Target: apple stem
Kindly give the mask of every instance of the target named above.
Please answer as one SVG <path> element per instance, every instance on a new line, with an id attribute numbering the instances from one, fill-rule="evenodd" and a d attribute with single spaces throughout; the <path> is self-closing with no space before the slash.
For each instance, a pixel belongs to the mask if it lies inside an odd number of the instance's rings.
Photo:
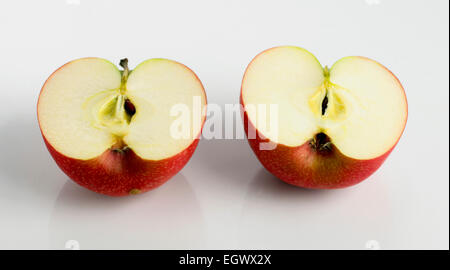
<path id="1" fill-rule="evenodd" d="M 328 66 L 325 66 L 323 71 L 324 75 L 325 78 L 328 79 L 330 74 L 329 75 L 329 70 Z"/>
<path id="2" fill-rule="evenodd" d="M 123 69 L 122 75 L 121 82 L 120 90 L 122 94 L 124 94 L 126 90 L 126 83 L 128 78 L 129 72 L 128 63 L 128 59 L 126 58 L 122 59 L 121 59 L 119 64 Z"/>

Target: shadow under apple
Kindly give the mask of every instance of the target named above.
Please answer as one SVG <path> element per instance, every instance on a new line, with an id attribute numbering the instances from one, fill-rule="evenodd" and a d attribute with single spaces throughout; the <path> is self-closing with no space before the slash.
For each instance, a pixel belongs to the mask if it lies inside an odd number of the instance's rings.
<path id="1" fill-rule="evenodd" d="M 178 174 L 163 185 L 151 191 L 138 195 L 122 197 L 110 197 L 87 190 L 70 181 L 64 185 L 55 203 L 49 226 L 50 244 L 50 249 L 64 249 L 69 240 L 75 240 L 79 245 L 80 249 L 195 249 L 204 247 L 204 220 L 196 197 L 189 183 L 182 174 Z"/>
<path id="2" fill-rule="evenodd" d="M 325 190 L 305 189 L 290 185 L 281 181 L 264 169 L 260 169 L 248 186 L 241 214 L 238 232 L 239 248 L 250 249 L 339 249 L 345 248 L 364 249 L 366 241 L 373 239 L 378 239 L 386 244 L 388 240 L 383 237 L 386 224 L 385 220 L 390 217 L 387 191 L 381 181 L 377 182 L 377 176 L 373 176 L 364 182 L 357 185 L 343 189 Z"/>

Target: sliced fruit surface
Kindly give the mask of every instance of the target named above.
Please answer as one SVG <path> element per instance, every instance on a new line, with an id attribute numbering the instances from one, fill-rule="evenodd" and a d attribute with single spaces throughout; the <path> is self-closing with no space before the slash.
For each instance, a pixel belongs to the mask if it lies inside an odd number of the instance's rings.
<path id="1" fill-rule="evenodd" d="M 97 58 L 85 58 L 72 61 L 63 66 L 53 73 L 46 82 L 41 92 L 38 104 L 38 117 L 40 126 L 43 133 L 50 144 L 59 152 L 67 156 L 79 159 L 89 159 L 100 155 L 115 142 L 113 135 L 105 130 L 95 126 L 90 119 L 86 117 L 87 113 L 85 107 L 90 100 L 97 98 L 107 98 L 106 93 L 110 92 L 114 89 L 119 89 L 121 82 L 121 74 L 114 64 L 106 60 Z"/>
<path id="2" fill-rule="evenodd" d="M 150 59 L 137 66 L 129 76 L 127 84 L 127 95 L 136 107 L 136 112 L 130 125 L 128 134 L 124 138 L 124 142 L 128 145 L 140 156 L 146 159 L 157 160 L 169 157 L 188 147 L 201 131 L 201 124 L 206 101 L 202 85 L 193 72 L 183 65 L 166 59 Z M 181 106 L 192 116 L 186 120 L 190 128 L 184 136 L 177 137 L 172 134 L 171 126 L 180 115 L 170 111 L 176 106 Z"/>
<path id="3" fill-rule="evenodd" d="M 195 111 L 194 105 L 198 105 L 203 112 L 206 102 L 203 86 L 194 73 L 184 65 L 167 59 L 154 59 L 148 60 L 137 66 L 135 70 L 129 71 L 126 62 L 122 63 L 125 70 L 120 71 L 115 65 L 106 60 L 98 58 L 82 58 L 68 63 L 53 73 L 43 87 L 38 104 L 38 117 L 41 130 L 49 144 L 58 152 L 65 156 L 82 160 L 88 160 L 99 156 L 108 149 L 131 149 L 141 158 L 147 160 L 160 160 L 176 155 L 188 147 L 199 135 L 204 114 L 190 115 L 188 125 L 191 136 L 179 139 L 170 133 L 170 125 L 177 115 L 171 115 L 170 109 L 177 104 L 183 105 L 191 112 Z M 194 97 L 198 98 L 198 104 L 194 104 Z"/>
<path id="4" fill-rule="evenodd" d="M 328 92 L 329 98 L 329 105 L 338 104 L 342 109 L 329 108 L 323 118 L 329 119 L 330 124 L 325 123 L 323 127 L 326 134 L 334 140 L 334 144 L 346 155 L 358 159 L 367 159 L 379 156 L 395 145 L 403 130 L 407 119 L 407 104 L 402 85 L 391 72 L 379 63 L 364 57 L 346 57 L 335 63 L 331 68 L 329 77 L 330 85 Z"/>
<path id="5" fill-rule="evenodd" d="M 310 53 L 303 49 L 295 47 L 281 47 L 267 50 L 261 53 L 250 63 L 245 74 L 242 85 L 242 98 L 247 110 L 248 117 L 258 130 L 266 137 L 277 143 L 281 143 L 290 146 L 297 146 L 302 144 L 307 140 L 311 138 L 317 130 L 316 118 L 313 112 L 309 107 L 308 102 L 309 98 L 316 93 L 323 83 L 324 79 L 322 67 L 316 58 Z M 271 129 L 268 116 L 269 111 L 264 118 L 257 115 L 262 115 L 261 109 L 269 110 L 270 103 L 278 105 L 279 116 L 278 121 L 278 130 Z M 254 106 L 256 110 L 247 108 L 250 104 Z M 271 134 L 271 132 L 276 132 L 279 134 Z M 261 104 L 265 106 L 257 108 Z"/>
<path id="6" fill-rule="evenodd" d="M 403 89 L 396 77 L 382 65 L 372 60 L 361 57 L 345 57 L 334 64 L 331 69 L 323 68 L 315 57 L 306 50 L 291 46 L 284 46 L 270 49 L 256 56 L 248 67 L 242 82 L 242 98 L 249 120 L 262 135 L 273 142 L 290 147 L 297 147 L 309 142 L 319 134 L 324 134 L 343 155 L 356 159 L 372 159 L 385 153 L 395 145 L 403 130 L 407 117 L 407 104 Z M 265 105 L 266 110 L 272 103 L 278 105 L 278 128 L 276 132 L 267 128 L 270 124 L 267 117 L 259 117 L 261 104 Z M 246 110 L 249 105 L 259 109 Z"/>

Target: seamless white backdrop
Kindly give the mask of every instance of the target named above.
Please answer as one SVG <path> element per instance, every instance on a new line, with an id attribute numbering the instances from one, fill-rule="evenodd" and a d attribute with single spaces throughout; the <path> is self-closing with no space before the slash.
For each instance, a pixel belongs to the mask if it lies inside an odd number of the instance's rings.
<path id="1" fill-rule="evenodd" d="M 33 1 L 0 1 L 0 76 L 1 80 L 0 139 L 0 249 L 63 249 L 68 240 L 76 240 L 81 249 L 96 248 L 148 249 L 165 248 L 214 248 L 303 249 L 316 248 L 449 249 L 449 24 L 448 1 L 353 0 L 341 1 L 234 0 L 218 1 L 137 1 L 61 0 Z M 122 58 L 128 57 L 131 68 L 147 58 L 161 57 L 173 59 L 185 64 L 195 71 L 203 83 L 210 103 L 238 103 L 241 79 L 246 66 L 256 54 L 263 50 L 278 45 L 297 45 L 312 51 L 323 65 L 330 65 L 340 58 L 349 55 L 363 55 L 381 62 L 395 73 L 405 88 L 409 105 L 409 119 L 403 136 L 396 148 L 381 168 L 366 181 L 356 186 L 341 190 L 313 191 L 290 187 L 263 170 L 244 140 L 202 140 L 192 159 L 179 175 L 160 188 L 142 195 L 124 198 L 109 198 L 84 189 L 71 182 L 56 166 L 47 152 L 41 138 L 36 118 L 36 102 L 42 84 L 55 69 L 73 59 L 89 56 L 103 57 L 116 63 Z"/>

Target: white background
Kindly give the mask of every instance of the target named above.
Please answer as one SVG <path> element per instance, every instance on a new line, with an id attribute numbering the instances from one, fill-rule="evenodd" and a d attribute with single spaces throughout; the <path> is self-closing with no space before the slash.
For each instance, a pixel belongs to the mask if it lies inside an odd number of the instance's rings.
<path id="1" fill-rule="evenodd" d="M 76 239 L 82 249 L 111 248 L 133 249 L 188 248 L 329 249 L 364 249 L 368 246 L 386 249 L 449 249 L 449 243 L 449 17 L 447 0 L 423 1 L 353 0 L 345 1 L 231 1 L 89 1 L 85 0 L 31 1 L 0 1 L 0 101 L 0 249 L 64 249 L 67 240 Z M 131 68 L 147 58 L 162 57 L 177 60 L 192 68 L 203 82 L 210 104 L 238 103 L 241 79 L 247 64 L 260 51 L 278 45 L 296 45 L 308 49 L 325 65 L 330 65 L 340 58 L 349 55 L 360 55 L 375 59 L 393 71 L 404 85 L 409 105 L 409 117 L 405 132 L 398 145 L 381 168 L 365 182 L 350 188 L 338 190 L 313 191 L 292 187 L 276 179 L 263 169 L 244 140 L 202 140 L 189 164 L 175 177 L 158 189 L 138 196 L 113 198 L 97 194 L 76 185 L 60 171 L 46 150 L 40 134 L 36 118 L 36 102 L 43 83 L 56 68 L 73 59 L 89 56 L 103 57 L 115 63 L 128 56 Z"/>

